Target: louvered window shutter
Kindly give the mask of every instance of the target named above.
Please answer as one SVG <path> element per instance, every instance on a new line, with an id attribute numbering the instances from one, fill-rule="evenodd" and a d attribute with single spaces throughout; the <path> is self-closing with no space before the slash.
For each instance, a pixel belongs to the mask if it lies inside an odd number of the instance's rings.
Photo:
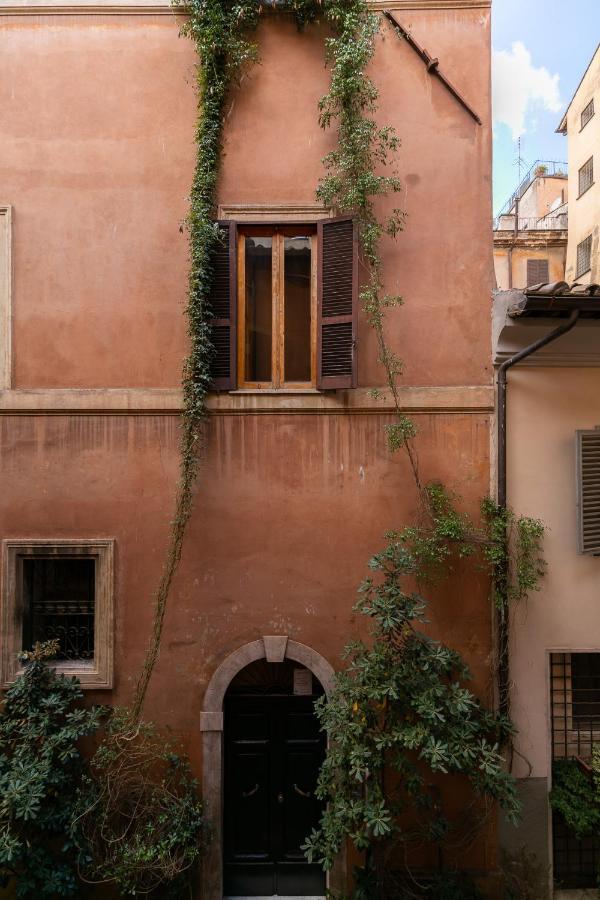
<path id="1" fill-rule="evenodd" d="M 543 283 L 548 283 L 549 279 L 549 264 L 548 259 L 527 259 L 527 287 Z"/>
<path id="2" fill-rule="evenodd" d="M 219 225 L 223 239 L 215 250 L 213 260 L 213 278 L 210 302 L 212 317 L 210 322 L 211 338 L 215 353 L 211 362 L 211 390 L 231 390 L 237 388 L 236 369 L 236 240 L 237 230 L 235 222 L 221 221 Z"/>
<path id="3" fill-rule="evenodd" d="M 580 553 L 595 555 L 600 555 L 600 427 L 595 430 L 577 431 L 577 478 L 578 500 L 578 544 Z"/>
<path id="4" fill-rule="evenodd" d="M 357 226 L 351 218 L 340 217 L 318 222 L 318 303 L 317 388 L 324 389 L 353 388 L 357 383 L 357 369 L 356 350 L 358 307 L 358 279 Z"/>

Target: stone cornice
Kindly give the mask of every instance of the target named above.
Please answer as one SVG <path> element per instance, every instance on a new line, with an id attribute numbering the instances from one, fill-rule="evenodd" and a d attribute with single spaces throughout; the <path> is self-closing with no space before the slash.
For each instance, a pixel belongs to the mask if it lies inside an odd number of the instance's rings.
<path id="1" fill-rule="evenodd" d="M 51 389 L 25 390 L 17 389 L 0 391 L 0 415 L 179 415 L 182 410 L 182 392 L 178 389 L 116 389 Z M 383 387 L 380 399 L 373 398 L 368 387 L 345 391 L 311 392 L 241 391 L 208 395 L 207 408 L 211 415 L 236 415 L 321 414 L 325 415 L 388 414 L 395 408 Z M 440 386 L 404 387 L 400 389 L 401 407 L 414 413 L 432 414 L 487 413 L 494 408 L 493 388 L 488 385 Z"/>
<path id="2" fill-rule="evenodd" d="M 174 15 L 170 2 L 163 0 L 0 0 L 0 16 L 13 15 L 38 15 L 42 14 L 61 15 L 90 15 L 94 14 L 123 15 Z M 472 9 L 490 9 L 492 0 L 369 0 L 370 6 L 376 10 L 449 10 Z"/>

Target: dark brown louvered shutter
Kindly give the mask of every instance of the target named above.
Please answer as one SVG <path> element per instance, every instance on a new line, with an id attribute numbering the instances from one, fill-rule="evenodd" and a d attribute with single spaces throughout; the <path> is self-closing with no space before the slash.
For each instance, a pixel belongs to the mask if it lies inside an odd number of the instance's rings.
<path id="1" fill-rule="evenodd" d="M 219 226 L 223 240 L 215 250 L 213 260 L 213 279 L 210 297 L 210 309 L 212 316 L 210 324 L 211 338 L 215 353 L 211 362 L 211 390 L 232 390 L 237 387 L 236 350 L 236 241 L 237 230 L 236 224 L 230 221 L 219 221 Z"/>
<path id="2" fill-rule="evenodd" d="M 351 218 L 341 217 L 318 222 L 318 286 L 317 305 L 318 309 L 317 388 L 321 389 L 356 388 L 356 349 L 358 302 L 358 276 L 357 227 Z"/>
<path id="3" fill-rule="evenodd" d="M 549 264 L 548 259 L 527 259 L 527 287 L 543 283 L 548 283 L 549 279 Z"/>
<path id="4" fill-rule="evenodd" d="M 577 432 L 577 478 L 578 500 L 578 545 L 580 553 L 595 555 L 600 555 L 600 427 L 593 430 L 582 430 Z"/>

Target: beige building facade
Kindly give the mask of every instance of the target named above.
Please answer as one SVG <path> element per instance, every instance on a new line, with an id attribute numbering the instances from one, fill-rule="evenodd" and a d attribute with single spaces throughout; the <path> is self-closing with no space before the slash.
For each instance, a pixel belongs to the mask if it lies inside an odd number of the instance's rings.
<path id="1" fill-rule="evenodd" d="M 543 553 L 548 566 L 539 590 L 511 612 L 510 646 L 511 714 L 517 730 L 514 745 L 513 769 L 524 806 L 522 824 L 515 832 L 503 834 L 506 846 L 514 852 L 525 846 L 548 876 L 546 897 L 564 898 L 593 897 L 600 857 L 600 842 L 594 837 L 579 842 L 550 807 L 548 796 L 552 785 L 553 763 L 563 759 L 589 761 L 600 715 L 600 616 L 599 611 L 600 559 L 582 539 L 587 525 L 595 530 L 594 497 L 587 508 L 581 479 L 591 464 L 581 454 L 581 432 L 595 442 L 594 430 L 600 426 L 600 320 L 600 287 L 587 286 L 588 294 L 528 296 L 521 291 L 497 292 L 494 302 L 493 350 L 496 367 L 566 323 L 579 306 L 578 320 L 570 330 L 507 371 L 507 504 L 521 514 L 540 519 L 546 528 Z"/>
<path id="2" fill-rule="evenodd" d="M 570 208 L 569 213 L 569 232 L 566 271 L 566 279 L 569 283 L 576 280 L 585 283 L 600 282 L 600 49 L 599 45 L 557 130 L 567 136 L 568 144 Z"/>

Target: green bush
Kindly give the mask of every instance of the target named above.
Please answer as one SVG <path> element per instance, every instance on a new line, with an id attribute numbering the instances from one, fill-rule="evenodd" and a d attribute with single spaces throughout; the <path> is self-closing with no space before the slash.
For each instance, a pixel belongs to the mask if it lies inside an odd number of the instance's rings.
<path id="1" fill-rule="evenodd" d="M 36 646 L 32 652 L 23 654 L 24 670 L 7 692 L 0 715 L 0 877 L 4 887 L 14 884 L 17 897 L 76 896 L 79 890 L 76 869 L 76 849 L 69 835 L 77 789 L 83 770 L 83 759 L 78 747 L 81 738 L 93 734 L 100 725 L 102 710 L 78 707 L 83 695 L 78 680 L 56 674 L 46 661 L 57 651 L 56 641 Z"/>
<path id="2" fill-rule="evenodd" d="M 600 828 L 600 805 L 598 801 L 598 793 L 591 776 L 585 775 L 576 759 L 560 759 L 553 762 L 553 786 L 550 795 L 550 801 L 552 808 L 561 814 L 567 825 L 573 832 L 576 838 L 580 839 L 598 832 Z"/>

